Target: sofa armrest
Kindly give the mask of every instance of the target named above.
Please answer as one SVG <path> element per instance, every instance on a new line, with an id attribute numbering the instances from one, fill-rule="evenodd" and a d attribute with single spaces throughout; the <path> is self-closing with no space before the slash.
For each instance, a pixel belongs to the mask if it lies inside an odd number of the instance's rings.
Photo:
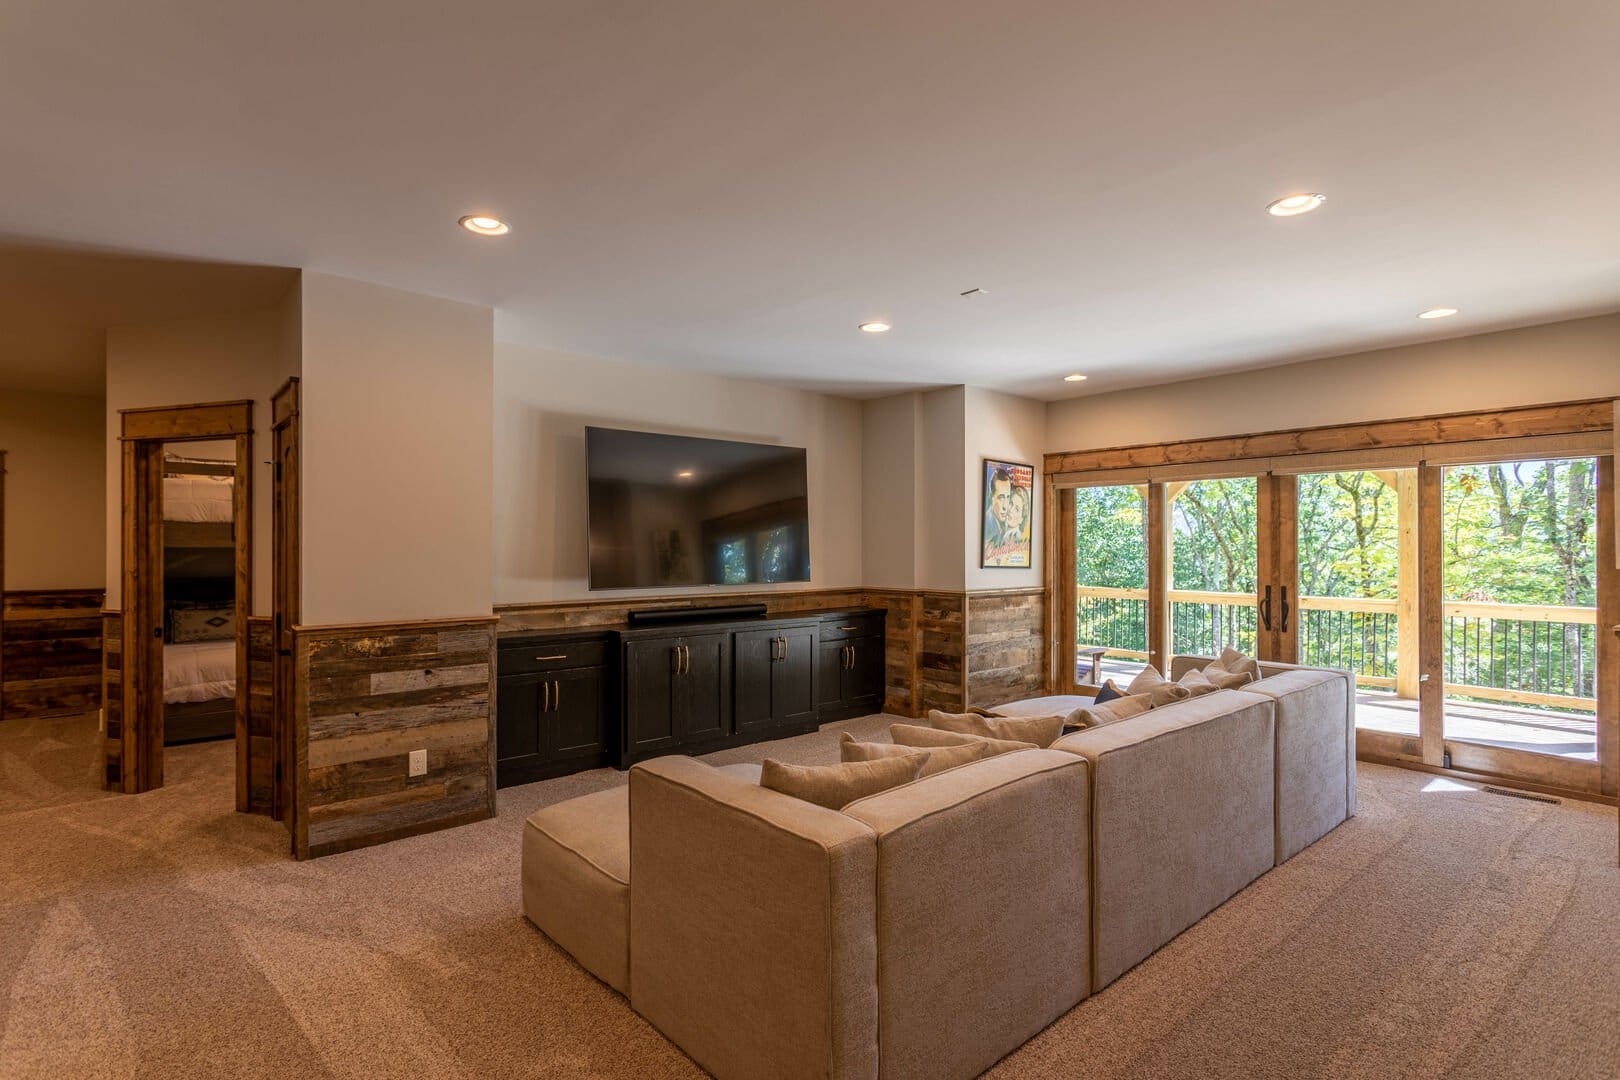
<path id="1" fill-rule="evenodd" d="M 877 1072 L 877 951 L 874 914 L 877 841 L 871 828 L 843 814 L 763 788 L 755 782 L 684 757 L 665 757 L 638 765 L 630 772 L 630 987 L 633 1007 L 716 1077 L 875 1077 Z"/>

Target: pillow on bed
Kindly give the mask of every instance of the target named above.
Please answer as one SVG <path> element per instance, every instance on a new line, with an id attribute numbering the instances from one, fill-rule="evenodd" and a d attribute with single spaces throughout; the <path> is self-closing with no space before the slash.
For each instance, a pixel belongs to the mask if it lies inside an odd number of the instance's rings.
<path id="1" fill-rule="evenodd" d="M 235 632 L 235 608 L 231 605 L 207 607 L 176 607 L 168 610 L 168 642 L 174 644 L 224 640 L 233 639 Z"/>

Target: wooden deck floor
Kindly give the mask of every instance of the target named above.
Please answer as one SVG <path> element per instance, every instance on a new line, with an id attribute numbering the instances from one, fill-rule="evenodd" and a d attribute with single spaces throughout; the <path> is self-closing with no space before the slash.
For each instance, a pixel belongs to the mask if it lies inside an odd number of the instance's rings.
<path id="1" fill-rule="evenodd" d="M 1446 706 L 1446 737 L 1450 739 L 1523 750 L 1582 760 L 1596 760 L 1596 724 L 1593 714 L 1557 712 L 1448 700 Z M 1418 701 L 1398 698 L 1388 692 L 1362 690 L 1357 696 L 1357 727 L 1412 736 L 1418 735 Z M 1101 679 L 1114 679 L 1121 688 L 1146 666 L 1144 661 L 1105 657 L 1101 667 Z M 1079 678 L 1089 678 L 1089 664 L 1080 664 Z"/>
<path id="2" fill-rule="evenodd" d="M 1545 711 L 1449 700 L 1446 704 L 1445 736 L 1449 739 L 1522 750 L 1582 760 L 1596 760 L 1596 726 L 1594 714 Z M 1388 692 L 1361 691 L 1357 699 L 1357 727 L 1414 736 L 1418 734 L 1418 702 L 1413 699 L 1401 699 Z"/>

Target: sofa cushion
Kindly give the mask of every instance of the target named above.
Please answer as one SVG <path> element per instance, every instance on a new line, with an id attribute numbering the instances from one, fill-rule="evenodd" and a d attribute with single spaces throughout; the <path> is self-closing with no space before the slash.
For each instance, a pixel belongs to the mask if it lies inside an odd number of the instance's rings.
<path id="1" fill-rule="evenodd" d="M 982 742 L 988 746 L 990 756 L 1026 749 L 1038 749 L 1034 743 L 1005 740 L 964 733 L 939 730 L 931 727 L 903 724 L 895 724 L 890 727 L 891 740 L 898 745 L 918 747 L 953 746 L 972 741 Z"/>
<path id="2" fill-rule="evenodd" d="M 931 748 L 908 747 L 890 743 L 866 743 L 857 741 L 847 731 L 841 734 L 840 749 L 841 761 L 873 760 L 888 757 L 915 755 L 924 758 L 919 776 L 927 776 L 990 756 L 988 746 L 981 742 L 968 742 L 956 745 Z"/>
<path id="3" fill-rule="evenodd" d="M 1148 711 L 1152 706 L 1150 693 L 1124 696 L 1086 708 L 1078 709 L 1068 718 L 1067 726 L 1071 728 L 1086 729 L 1117 722 Z"/>
<path id="4" fill-rule="evenodd" d="M 1354 813 L 1355 766 L 1352 681 L 1343 671 L 1300 668 L 1273 675 L 1243 687 L 1241 692 L 1271 699 L 1276 703 L 1276 780 L 1275 861 L 1280 864 L 1333 829 Z"/>
<path id="5" fill-rule="evenodd" d="M 1128 697 L 1143 694 L 1149 695 L 1151 707 L 1157 707 L 1190 697 L 1192 692 L 1188 688 L 1166 680 L 1156 668 L 1150 665 L 1142 670 L 1131 682 L 1126 690 Z"/>
<path id="6" fill-rule="evenodd" d="M 629 993 L 629 891 L 630 873 L 628 789 L 622 785 L 541 808 L 527 819 L 522 844 L 522 907 L 529 920 L 597 977 L 621 993 Z"/>
<path id="7" fill-rule="evenodd" d="M 1053 749 L 1082 755 L 1092 764 L 1093 990 L 1100 990 L 1273 866 L 1275 706 L 1269 700 L 1237 691 L 1221 691 L 1059 739 Z"/>
<path id="8" fill-rule="evenodd" d="M 1193 668 L 1184 673 L 1177 681 L 1178 685 L 1186 686 L 1194 697 L 1213 692 L 1223 687 L 1214 682 L 1202 669 Z"/>
<path id="9" fill-rule="evenodd" d="M 881 944 L 878 1007 L 881 1077 L 969 1078 L 977 1076 L 1087 996 L 1089 960 L 1088 768 L 1084 762 L 1050 750 L 1028 750 L 978 762 L 858 801 L 844 813 L 871 826 L 877 837 L 876 927 Z"/>
<path id="10" fill-rule="evenodd" d="M 974 713 L 955 714 L 931 709 L 928 716 L 932 726 L 938 730 L 954 732 L 1010 741 L 1029 743 L 1042 747 L 1048 746 L 1062 734 L 1065 718 L 1061 715 L 1006 717 L 989 717 Z"/>
<path id="11" fill-rule="evenodd" d="M 922 754 L 909 755 L 820 766 L 796 765 L 765 758 L 762 764 L 760 786 L 815 804 L 836 810 L 857 799 L 915 780 L 927 759 Z"/>

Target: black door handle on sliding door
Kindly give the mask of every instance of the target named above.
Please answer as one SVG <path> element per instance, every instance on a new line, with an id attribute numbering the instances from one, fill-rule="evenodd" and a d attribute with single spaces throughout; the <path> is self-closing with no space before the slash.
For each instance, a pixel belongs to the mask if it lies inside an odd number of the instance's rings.
<path id="1" fill-rule="evenodd" d="M 1281 621 L 1280 630 L 1287 633 L 1290 611 L 1290 606 L 1288 602 L 1288 587 L 1285 585 L 1280 587 L 1281 597 Z"/>
<path id="2" fill-rule="evenodd" d="M 1271 617 L 1272 586 L 1268 584 L 1264 590 L 1264 595 L 1259 607 L 1259 615 L 1262 627 L 1266 631 L 1272 630 Z"/>

